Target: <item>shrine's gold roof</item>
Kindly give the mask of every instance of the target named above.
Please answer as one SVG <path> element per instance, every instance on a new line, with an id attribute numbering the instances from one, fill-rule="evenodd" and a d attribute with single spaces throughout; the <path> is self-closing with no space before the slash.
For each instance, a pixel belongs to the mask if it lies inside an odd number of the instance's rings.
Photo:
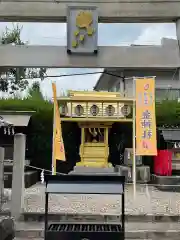
<path id="1" fill-rule="evenodd" d="M 134 99 L 130 98 L 123 97 L 120 93 L 116 92 L 105 92 L 87 91 L 68 91 L 68 97 L 58 97 L 58 101 L 63 102 L 72 101 L 72 102 L 76 101 L 83 102 L 107 102 L 115 102 L 128 103 L 132 103 Z"/>
<path id="2" fill-rule="evenodd" d="M 85 91 L 69 91 L 67 97 L 61 97 L 57 99 L 60 105 L 60 111 L 63 116 L 61 121 L 66 121 L 89 122 L 127 122 L 132 121 L 131 115 L 132 109 L 132 104 L 134 100 L 131 98 L 127 98 L 123 97 L 120 93 L 116 92 L 107 92 Z M 127 115 L 126 113 L 127 110 Z"/>
<path id="3" fill-rule="evenodd" d="M 93 97 L 91 98 L 95 97 L 98 98 L 96 97 L 101 98 L 116 98 L 116 97 L 120 98 L 121 96 L 121 94 L 116 92 L 104 92 L 88 91 L 69 91 L 69 96 L 72 97 L 84 97 L 86 100 L 87 96 L 88 98 Z"/>

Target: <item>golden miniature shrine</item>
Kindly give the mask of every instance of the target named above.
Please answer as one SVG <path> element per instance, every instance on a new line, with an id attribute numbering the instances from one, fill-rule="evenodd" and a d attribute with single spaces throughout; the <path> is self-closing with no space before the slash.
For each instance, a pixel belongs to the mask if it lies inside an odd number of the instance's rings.
<path id="1" fill-rule="evenodd" d="M 113 92 L 77 91 L 69 91 L 68 97 L 63 97 L 57 98 L 60 106 L 61 120 L 64 121 L 76 121 L 81 129 L 81 136 L 80 155 L 81 161 L 76 164 L 76 166 L 91 167 L 98 167 L 103 168 L 112 166 L 108 162 L 109 151 L 108 138 L 109 132 L 111 127 L 113 123 L 118 122 L 132 122 L 132 109 L 133 99 L 125 98 L 120 95 L 120 93 Z"/>

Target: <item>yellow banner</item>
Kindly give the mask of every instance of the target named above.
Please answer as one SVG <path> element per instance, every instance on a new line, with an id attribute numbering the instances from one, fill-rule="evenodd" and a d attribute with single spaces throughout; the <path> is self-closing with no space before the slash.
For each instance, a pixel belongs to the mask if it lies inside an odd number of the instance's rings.
<path id="1" fill-rule="evenodd" d="M 53 147 L 54 165 L 55 170 L 56 168 L 56 160 L 66 161 L 65 154 L 64 145 L 62 136 L 61 121 L 60 116 L 57 99 L 56 90 L 56 86 L 53 82 L 52 84 L 53 93 L 54 101 L 54 119 L 53 136 Z"/>
<path id="2" fill-rule="evenodd" d="M 150 156 L 154 156 L 157 155 L 157 147 L 156 126 L 155 104 L 155 80 L 154 78 L 150 78 L 140 79 L 137 78 L 135 81 L 136 89 L 136 155 L 144 156 L 146 155 Z"/>

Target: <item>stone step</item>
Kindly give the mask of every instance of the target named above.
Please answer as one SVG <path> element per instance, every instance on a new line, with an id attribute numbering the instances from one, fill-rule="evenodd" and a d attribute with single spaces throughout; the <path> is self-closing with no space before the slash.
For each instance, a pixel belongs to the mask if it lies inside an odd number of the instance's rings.
<path id="1" fill-rule="evenodd" d="M 111 215 L 87 214 L 75 214 L 53 213 L 49 213 L 48 217 L 50 221 L 74 221 L 83 222 L 87 221 L 100 222 L 119 222 L 120 220 L 120 216 L 115 215 Z M 140 215 L 126 215 L 125 218 L 127 222 L 145 222 L 143 223 L 152 222 L 158 223 L 165 222 L 173 223 L 176 222 L 180 222 L 180 215 L 167 215 L 144 214 Z M 23 221 L 27 222 L 32 222 L 34 221 L 39 222 L 43 222 L 44 220 L 44 213 L 30 212 L 25 212 L 22 217 Z"/>
<path id="2" fill-rule="evenodd" d="M 125 226 L 126 232 L 125 237 L 126 235 L 126 239 L 159 239 L 160 237 L 164 239 L 177 239 L 179 240 L 180 232 L 180 227 L 179 223 L 151 223 L 153 222 L 145 223 L 135 223 L 127 222 Z M 31 222 L 31 223 L 18 222 L 15 226 L 16 226 L 16 238 L 25 238 L 23 239 L 29 238 L 34 239 L 43 238 L 44 234 L 44 223 Z"/>

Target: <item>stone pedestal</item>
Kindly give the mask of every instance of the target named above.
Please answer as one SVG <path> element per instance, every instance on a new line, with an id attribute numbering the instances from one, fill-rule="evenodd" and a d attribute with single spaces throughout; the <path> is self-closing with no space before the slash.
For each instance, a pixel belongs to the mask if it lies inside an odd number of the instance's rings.
<path id="1" fill-rule="evenodd" d="M 74 175 L 76 174 L 81 175 L 79 174 L 86 175 L 115 175 L 119 174 L 114 171 L 114 167 L 102 168 L 87 167 L 75 166 L 73 171 L 72 171 L 68 174 L 72 174 Z"/>
<path id="2" fill-rule="evenodd" d="M 146 183 L 150 181 L 150 167 L 148 166 L 141 165 L 143 166 L 137 166 L 136 169 L 136 174 L 137 174 L 136 176 L 137 182 L 142 183 Z"/>
<path id="3" fill-rule="evenodd" d="M 123 165 L 119 166 L 116 166 L 115 169 L 116 174 L 118 174 L 122 176 L 125 176 L 125 181 L 127 182 L 131 182 L 132 180 L 132 178 L 131 167 Z"/>
<path id="4" fill-rule="evenodd" d="M 152 177 L 152 181 L 155 185 L 156 188 L 162 191 L 175 192 L 180 192 L 180 186 L 179 188 L 180 182 L 180 176 L 160 176 L 153 174 Z"/>
<path id="5" fill-rule="evenodd" d="M 39 175 L 38 171 L 35 170 L 30 167 L 29 168 L 30 162 L 29 160 L 25 160 L 24 175 L 24 182 L 25 188 L 28 188 L 35 184 L 39 181 Z M 5 159 L 4 164 L 4 188 L 12 188 L 12 184 L 13 166 L 13 162 L 7 161 Z"/>
<path id="6" fill-rule="evenodd" d="M 150 168 L 149 166 L 145 166 L 141 165 L 143 166 L 137 166 L 136 169 L 136 179 L 138 183 L 146 183 L 150 181 Z M 125 176 L 126 182 L 132 182 L 132 178 L 133 174 L 132 171 L 132 167 L 130 166 L 120 165 L 122 166 L 116 166 L 115 169 L 116 173 L 118 172 L 120 175 Z"/>
<path id="7" fill-rule="evenodd" d="M 27 188 L 31 187 L 31 186 L 36 184 L 37 183 L 39 178 L 39 174 L 36 170 L 34 171 L 30 170 L 32 171 L 26 171 L 24 174 L 24 187 Z M 4 188 L 12 188 L 12 174 L 13 176 L 12 172 L 4 172 Z"/>
<path id="8" fill-rule="evenodd" d="M 133 159 L 132 161 L 133 157 L 133 149 L 131 148 L 126 148 L 124 152 L 124 165 L 128 166 L 132 166 L 133 164 Z M 142 165 L 142 157 L 140 156 L 136 156 L 136 166 L 138 166 Z"/>

